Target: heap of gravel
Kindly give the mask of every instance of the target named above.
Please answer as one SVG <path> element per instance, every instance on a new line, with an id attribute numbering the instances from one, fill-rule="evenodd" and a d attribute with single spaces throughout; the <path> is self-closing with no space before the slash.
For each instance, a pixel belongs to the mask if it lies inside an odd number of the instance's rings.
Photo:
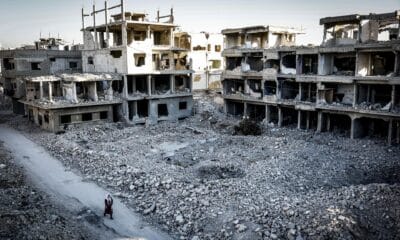
<path id="1" fill-rule="evenodd" d="M 233 127 L 238 121 L 222 117 L 214 107 L 213 99 L 197 97 L 196 102 L 197 116 L 175 123 L 164 122 L 157 125 L 128 127 L 118 123 L 72 127 L 63 134 L 59 135 L 33 130 L 28 131 L 28 136 L 41 144 L 71 169 L 79 171 L 89 181 L 95 182 L 107 188 L 151 222 L 160 226 L 178 239 L 392 239 L 400 239 L 400 148 L 386 146 L 383 141 L 376 139 L 361 139 L 353 140 L 329 133 L 320 134 L 289 128 L 265 128 L 261 136 L 233 136 Z"/>
<path id="2" fill-rule="evenodd" d="M 69 211 L 58 205 L 54 205 L 50 198 L 31 184 L 24 174 L 23 169 L 14 164 L 10 154 L 4 147 L 2 142 L 0 142 L 0 235 L 0 239 L 93 239 L 98 238 L 92 232 L 85 228 L 81 221 L 76 217 L 79 215 L 72 215 Z"/>

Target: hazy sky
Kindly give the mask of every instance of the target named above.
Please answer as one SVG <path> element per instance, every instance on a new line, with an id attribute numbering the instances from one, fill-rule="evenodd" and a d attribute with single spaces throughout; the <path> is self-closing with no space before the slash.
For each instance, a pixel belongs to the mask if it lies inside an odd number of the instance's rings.
<path id="1" fill-rule="evenodd" d="M 144 11 L 149 14 L 149 18 L 154 20 L 158 8 L 165 15 L 172 6 L 175 12 L 175 21 L 183 30 L 198 32 L 202 31 L 219 32 L 224 28 L 254 25 L 275 25 L 301 27 L 305 29 L 306 34 L 298 38 L 298 42 L 302 44 L 310 43 L 319 44 L 322 38 L 322 29 L 319 25 L 319 19 L 323 17 L 357 13 L 366 14 L 372 12 L 378 13 L 395 11 L 400 8 L 400 0 L 336 0 L 332 1 L 316 0 L 287 0 L 283 1 L 275 0 L 202 0 L 195 1 L 183 0 L 150 0 L 144 1 L 126 0 L 127 11 Z M 80 31 L 81 23 L 81 9 L 83 5 L 88 12 L 92 9 L 93 0 L 0 0 L 0 44 L 4 47 L 14 47 L 24 44 L 30 44 L 39 38 L 40 32 L 46 37 L 50 34 L 56 38 L 58 34 L 69 42 L 81 43 L 82 39 Z M 104 1 L 96 0 L 96 4 L 100 7 L 104 6 Z M 109 0 L 109 5 L 115 5 L 120 0 Z"/>

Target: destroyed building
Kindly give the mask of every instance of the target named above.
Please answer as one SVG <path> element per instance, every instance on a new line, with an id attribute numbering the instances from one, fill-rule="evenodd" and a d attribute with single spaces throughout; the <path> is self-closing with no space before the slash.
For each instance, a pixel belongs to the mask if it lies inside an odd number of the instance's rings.
<path id="1" fill-rule="evenodd" d="M 223 62 L 224 59 L 221 54 L 223 50 L 223 35 L 219 33 L 211 33 L 203 31 L 199 33 L 189 32 L 175 32 L 175 45 L 188 50 L 188 57 L 192 64 L 192 68 L 194 72 L 193 81 L 193 90 L 205 90 L 210 89 L 219 91 L 222 89 L 221 82 L 221 77 L 224 63 Z"/>
<path id="2" fill-rule="evenodd" d="M 26 77 L 30 77 L 57 74 L 60 73 L 73 73 L 82 71 L 81 52 L 75 50 L 64 43 L 61 39 L 49 38 L 48 39 L 42 38 L 33 45 L 29 47 L 22 47 L 17 49 L 7 50 L 0 50 L 1 67 L 2 71 L 1 82 L 4 88 L 4 94 L 12 98 L 13 104 L 13 113 L 24 114 L 25 112 L 24 104 L 18 101 L 25 97 L 26 93 L 25 87 Z"/>
<path id="3" fill-rule="evenodd" d="M 313 129 L 319 131 L 331 131 L 340 132 L 352 138 L 371 136 L 386 138 L 389 143 L 400 143 L 400 31 L 400 10 L 390 13 L 362 15 L 353 15 L 322 18 L 319 23 L 324 26 L 323 43 L 317 47 L 295 46 L 296 34 L 301 33 L 293 29 L 258 26 L 234 29 L 226 29 L 221 32 L 225 35 L 225 49 L 223 53 L 226 63 L 226 68 L 223 74 L 223 95 L 225 103 L 225 113 L 233 115 L 242 116 L 277 124 L 278 126 L 295 125 L 300 129 Z"/>
<path id="4" fill-rule="evenodd" d="M 175 45 L 174 32 L 175 28 L 173 12 L 165 16 L 160 16 L 158 12 L 156 21 L 149 21 L 146 14 L 125 11 L 124 0 L 119 5 L 108 6 L 106 0 L 104 8 L 98 10 L 94 4 L 91 14 L 85 14 L 82 8 L 82 28 L 84 44 L 80 46 L 69 47 L 60 38 L 41 39 L 31 46 L 25 46 L 19 49 L 0 51 L 0 56 L 3 70 L 2 81 L 7 95 L 13 98 L 14 113 L 27 115 L 30 120 L 44 129 L 55 132 L 63 131 L 68 125 L 94 121 L 117 121 L 124 120 L 131 123 L 142 123 L 151 124 L 166 120 L 178 120 L 192 115 L 192 70 L 187 54 L 188 50 Z M 93 26 L 85 26 L 85 19 L 91 15 Z M 96 24 L 100 21 L 97 15 L 102 13 L 105 20 L 103 24 Z M 116 15 L 108 14 L 117 9 Z"/>
<path id="5" fill-rule="evenodd" d="M 147 14 L 134 12 L 125 12 L 124 1 L 114 6 L 108 6 L 106 0 L 104 8 L 98 9 L 94 6 L 91 14 L 93 26 L 85 26 L 85 19 L 90 17 L 82 11 L 84 46 L 82 53 L 83 71 L 91 73 L 116 73 L 121 75 L 123 80 L 119 86 L 123 100 L 121 114 L 128 123 L 142 123 L 151 124 L 166 120 L 176 120 L 188 117 L 192 114 L 192 74 L 191 65 L 187 56 L 188 49 L 177 46 L 174 37 L 174 31 L 178 26 L 174 24 L 173 10 L 167 15 L 161 17 L 158 11 L 156 21 L 149 21 Z M 109 14 L 112 9 L 118 9 L 117 13 Z M 98 23 L 105 19 L 103 23 Z"/>

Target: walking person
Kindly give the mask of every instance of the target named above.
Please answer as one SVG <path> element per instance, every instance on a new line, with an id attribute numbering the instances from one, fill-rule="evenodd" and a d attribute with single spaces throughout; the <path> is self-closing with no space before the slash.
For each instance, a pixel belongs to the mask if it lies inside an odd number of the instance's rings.
<path id="1" fill-rule="evenodd" d="M 105 206 L 104 215 L 105 217 L 107 213 L 108 214 L 110 215 L 110 219 L 113 219 L 113 209 L 112 211 L 113 200 L 110 194 L 107 194 L 105 200 Z"/>

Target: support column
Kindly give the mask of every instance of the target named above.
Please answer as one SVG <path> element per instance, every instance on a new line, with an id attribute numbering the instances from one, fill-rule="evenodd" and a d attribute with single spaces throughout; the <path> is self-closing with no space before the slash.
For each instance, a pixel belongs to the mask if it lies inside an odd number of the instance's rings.
<path id="1" fill-rule="evenodd" d="M 317 128 L 317 132 L 322 132 L 323 130 L 324 121 L 324 117 L 322 112 L 318 112 L 318 117 Z"/>
<path id="2" fill-rule="evenodd" d="M 393 85 L 392 88 L 391 95 L 392 109 L 394 107 L 396 102 L 394 101 L 396 100 L 395 97 L 396 96 L 395 93 L 396 89 L 396 85 Z"/>
<path id="3" fill-rule="evenodd" d="M 271 115 L 270 106 L 268 105 L 266 105 L 266 111 L 265 116 L 267 117 L 265 117 L 267 124 L 270 123 L 271 119 Z"/>
<path id="4" fill-rule="evenodd" d="M 243 112 L 244 117 L 248 117 L 248 107 L 246 102 L 244 102 L 244 114 Z"/>
<path id="5" fill-rule="evenodd" d="M 400 121 L 397 121 L 396 128 L 397 129 L 396 132 L 396 143 L 399 144 L 400 144 Z"/>
<path id="6" fill-rule="evenodd" d="M 174 75 L 170 75 L 170 88 L 172 93 L 175 93 L 175 76 Z"/>
<path id="7" fill-rule="evenodd" d="M 354 93 L 353 104 L 353 108 L 356 107 L 358 98 L 358 85 L 356 83 L 353 85 Z"/>
<path id="8" fill-rule="evenodd" d="M 127 77 L 125 74 L 123 77 L 123 85 L 124 83 L 123 90 L 123 97 L 127 98 L 128 96 L 128 88 Z"/>
<path id="9" fill-rule="evenodd" d="M 363 131 L 362 126 L 360 120 L 361 119 L 356 118 L 352 118 L 351 121 L 351 130 L 350 135 L 351 139 L 354 139 L 359 138 L 363 136 Z"/>
<path id="10" fill-rule="evenodd" d="M 104 47 L 109 48 L 110 44 L 109 43 L 110 37 L 108 23 L 108 5 L 106 0 L 105 2 L 105 6 L 104 4 L 105 8 L 104 7 L 105 11 L 105 19 L 106 35 L 106 39 L 105 44 L 106 46 Z"/>
<path id="11" fill-rule="evenodd" d="M 283 112 L 281 107 L 278 107 L 278 127 L 282 127 L 283 121 Z"/>
<path id="12" fill-rule="evenodd" d="M 224 108 L 223 110 L 225 115 L 229 114 L 228 113 L 227 107 L 228 109 L 227 105 L 227 101 L 228 100 L 224 99 L 224 103 L 223 107 L 224 105 L 223 109 Z"/>
<path id="13" fill-rule="evenodd" d="M 152 38 L 151 37 L 151 29 L 149 25 L 147 28 L 147 30 L 146 34 L 148 39 Z"/>
<path id="14" fill-rule="evenodd" d="M 300 82 L 299 85 L 299 97 L 300 99 L 298 100 L 303 101 L 303 100 L 304 96 L 303 98 L 304 93 L 302 85 L 304 84 Z"/>
<path id="15" fill-rule="evenodd" d="M 307 116 L 306 123 L 306 129 L 309 130 L 310 128 L 310 113 L 311 112 L 307 111 L 307 115 L 305 116 Z"/>
<path id="16" fill-rule="evenodd" d="M 137 101 L 134 101 L 133 104 L 133 116 L 134 120 L 135 118 L 139 118 L 138 114 Z"/>
<path id="17" fill-rule="evenodd" d="M 301 129 L 301 118 L 302 112 L 299 110 L 298 112 L 297 129 Z"/>
<path id="18" fill-rule="evenodd" d="M 312 86 L 311 88 L 311 83 L 308 83 L 308 96 L 307 96 L 309 101 L 311 102 L 311 92 Z"/>
<path id="19" fill-rule="evenodd" d="M 52 102 L 53 100 L 53 95 L 52 97 L 53 92 L 53 88 L 52 90 L 53 84 L 50 82 L 48 82 L 49 96 L 49 101 Z"/>
<path id="20" fill-rule="evenodd" d="M 329 131 L 330 131 L 331 127 L 331 117 L 332 116 L 328 115 L 326 117 L 326 130 Z"/>
<path id="21" fill-rule="evenodd" d="M 135 94 L 137 90 L 136 85 L 136 77 L 132 77 L 132 89 L 131 90 L 133 94 Z"/>
<path id="22" fill-rule="evenodd" d="M 93 5 L 93 23 L 94 33 L 95 45 L 95 49 L 98 49 L 98 39 L 96 25 L 96 8 L 94 4 Z"/>
<path id="23" fill-rule="evenodd" d="M 367 87 L 367 103 L 370 103 L 371 101 L 371 88 L 369 84 Z"/>
<path id="24" fill-rule="evenodd" d="M 389 120 L 388 129 L 388 144 L 390 145 L 392 144 L 393 132 L 393 120 L 391 119 Z"/>
<path id="25" fill-rule="evenodd" d="M 127 25 L 125 15 L 125 0 L 121 0 L 121 9 L 122 21 L 123 23 L 121 24 L 122 38 L 122 42 L 123 46 L 127 46 Z"/>
<path id="26" fill-rule="evenodd" d="M 40 81 L 40 99 L 43 99 L 43 83 L 44 82 Z"/>
<path id="27" fill-rule="evenodd" d="M 249 94 L 249 90 L 248 81 L 246 78 L 244 81 L 244 94 Z"/>
<path id="28" fill-rule="evenodd" d="M 130 121 L 129 116 L 129 106 L 128 101 L 123 101 L 122 104 L 123 117 L 128 121 Z"/>
<path id="29" fill-rule="evenodd" d="M 152 84 L 152 79 L 151 75 L 148 75 L 147 78 L 147 92 L 148 96 L 151 96 L 152 94 L 152 86 L 151 82 Z"/>

